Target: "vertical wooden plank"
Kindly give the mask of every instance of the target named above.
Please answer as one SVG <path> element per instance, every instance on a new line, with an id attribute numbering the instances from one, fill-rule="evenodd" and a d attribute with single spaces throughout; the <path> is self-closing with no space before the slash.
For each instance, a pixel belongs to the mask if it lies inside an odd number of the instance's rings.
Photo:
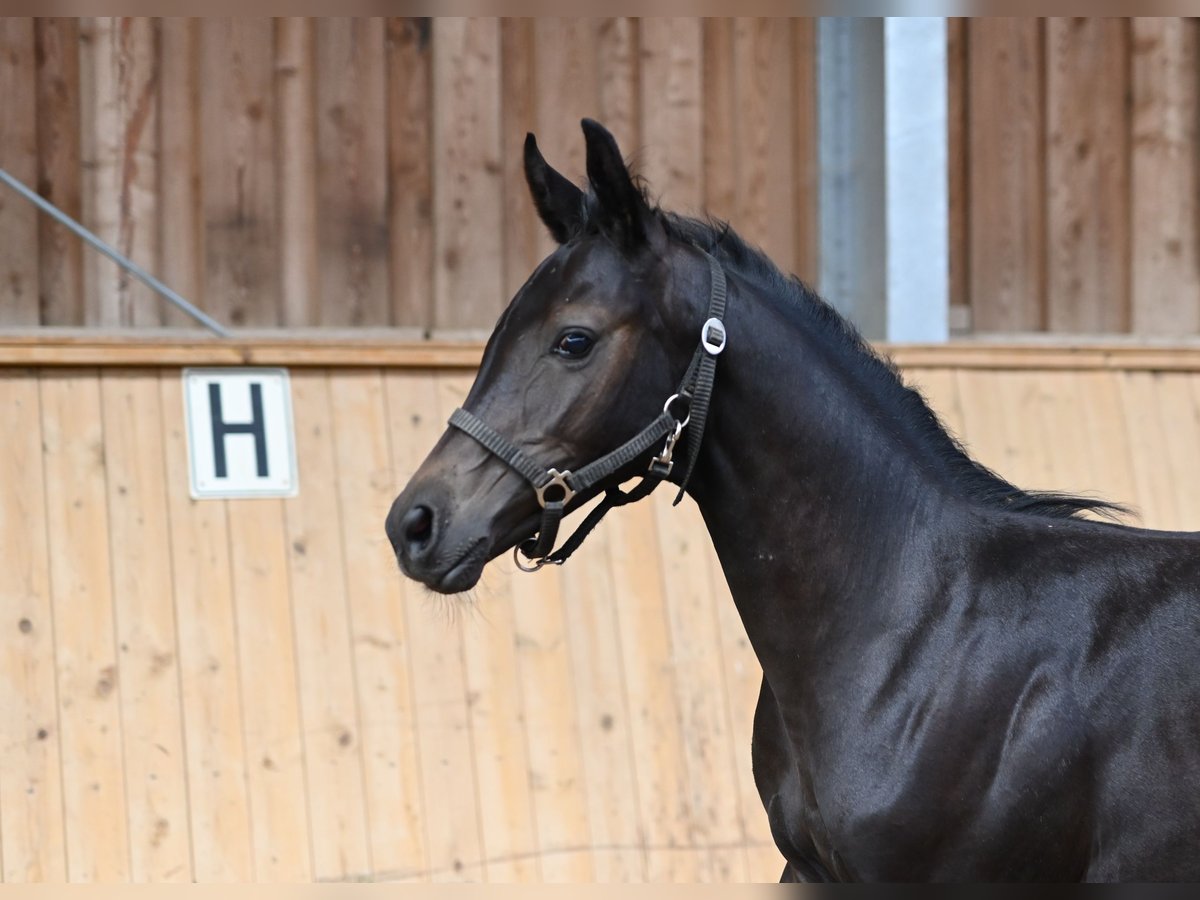
<path id="1" fill-rule="evenodd" d="M 670 623 L 673 679 L 681 717 L 681 736 L 688 777 L 686 804 L 689 811 L 689 840 L 707 848 L 703 878 L 719 882 L 740 881 L 746 878 L 745 838 L 729 720 L 729 702 L 708 559 L 713 550 L 698 509 L 690 500 L 674 508 L 670 491 L 661 491 L 653 497 L 662 558 L 663 600 Z"/>
<path id="2" fill-rule="evenodd" d="M 512 298 L 532 272 L 546 246 L 546 230 L 537 216 L 524 177 L 523 153 L 524 135 L 535 132 L 543 152 L 556 156 L 545 144 L 546 136 L 538 132 L 534 106 L 535 52 L 534 20 L 529 18 L 504 18 L 501 23 L 502 97 L 502 120 L 501 135 L 503 166 L 503 196 L 505 228 L 503 237 L 504 253 L 503 277 L 505 298 Z M 557 159 L 550 159 L 550 164 L 557 167 Z"/>
<path id="3" fill-rule="evenodd" d="M 784 273 L 795 270 L 795 206 L 789 201 L 795 196 L 795 160 L 793 74 L 792 32 L 785 21 L 762 18 L 741 18 L 734 20 L 732 39 L 732 131 L 736 157 L 734 196 L 738 202 L 733 218 L 741 234 L 753 243 L 762 247 Z"/>
<path id="4" fill-rule="evenodd" d="M 716 217 L 730 222 L 741 233 L 747 223 L 741 221 L 737 194 L 739 157 L 734 126 L 738 98 L 735 93 L 734 33 L 736 20 L 728 17 L 704 18 L 703 51 L 703 86 L 704 108 L 703 114 L 704 202 L 705 210 Z"/>
<path id="5" fill-rule="evenodd" d="M 367 838 L 361 741 L 354 662 L 351 652 L 351 631 L 334 454 L 332 409 L 327 373 L 323 370 L 294 371 L 291 377 L 297 457 L 305 466 L 300 494 L 285 501 L 290 593 L 295 632 L 309 817 L 311 823 L 313 876 L 319 880 L 360 880 L 373 872 Z"/>
<path id="6" fill-rule="evenodd" d="M 1166 441 L 1160 448 L 1159 467 L 1170 473 L 1175 513 L 1174 519 L 1163 526 L 1188 531 L 1200 530 L 1200 475 L 1195 464 L 1196 450 L 1200 445 L 1200 417 L 1193 388 L 1197 375 L 1189 372 L 1164 372 L 1155 374 L 1153 399 Z"/>
<path id="7" fill-rule="evenodd" d="M 543 735 L 528 722 L 531 709 L 523 696 L 521 677 L 522 641 L 515 601 L 524 605 L 532 602 L 507 559 L 489 565 L 480 584 L 466 597 L 451 601 L 460 604 L 467 697 L 487 880 L 492 883 L 501 882 L 529 883 L 542 881 L 545 870 L 553 873 L 559 860 L 539 858 L 539 837 L 534 798 L 548 787 L 538 782 L 533 745 L 543 743 L 554 735 Z M 469 376 L 439 375 L 440 420 L 444 420 L 463 401 L 473 379 Z M 566 842 L 552 840 L 549 849 Z"/>
<path id="8" fill-rule="evenodd" d="M 948 148 L 949 256 L 949 301 L 951 306 L 969 311 L 969 178 L 970 160 L 968 154 L 969 127 L 968 122 L 969 35 L 968 18 L 952 17 L 947 19 L 947 87 Z M 955 324 L 952 315 L 951 328 Z"/>
<path id="9" fill-rule="evenodd" d="M 807 282 L 815 282 L 819 269 L 819 209 L 817 67 L 816 20 L 809 18 L 793 19 L 794 88 L 795 192 L 796 237 L 794 271 Z"/>
<path id="10" fill-rule="evenodd" d="M 434 269 L 434 326 L 443 329 L 488 329 L 503 307 L 502 282 L 502 209 L 500 133 L 500 22 L 493 18 L 440 18 L 433 25 L 433 131 Z"/>
<path id="11" fill-rule="evenodd" d="M 204 291 L 203 227 L 201 219 L 200 125 L 199 20 L 192 18 L 162 18 L 160 26 L 161 66 L 160 70 L 159 151 L 159 269 L 163 281 L 200 308 L 211 312 Z M 164 308 L 164 325 L 195 327 L 194 320 L 172 307 Z"/>
<path id="12" fill-rule="evenodd" d="M 601 19 L 598 32 L 597 62 L 599 69 L 599 99 L 602 121 L 614 136 L 628 157 L 637 160 L 641 151 L 640 128 L 639 53 L 639 19 L 624 17 Z"/>
<path id="13" fill-rule="evenodd" d="M 401 326 L 418 326 L 428 331 L 433 322 L 433 252 L 432 119 L 433 111 L 430 40 L 432 24 L 430 18 L 388 18 L 386 52 L 388 167 L 388 206 L 390 245 L 390 285 L 393 324 Z"/>
<path id="14" fill-rule="evenodd" d="M 108 528 L 113 549 L 112 572 L 121 680 L 120 691 L 133 878 L 135 882 L 192 881 L 175 619 L 172 598 L 172 572 L 158 374 L 153 370 L 108 370 L 101 375 L 101 396 L 104 424 L 104 456 L 107 472 Z"/>
<path id="15" fill-rule="evenodd" d="M 384 123 L 387 111 L 384 19 L 378 18 L 329 18 L 316 21 L 317 162 L 318 203 L 322 213 L 318 221 L 321 288 L 318 322 L 325 325 L 385 326 L 391 322 L 388 282 L 387 144 Z"/>
<path id="16" fill-rule="evenodd" d="M 125 776 L 122 756 L 121 693 L 114 637 L 115 630 L 105 483 L 104 433 L 97 371 L 89 370 L 41 372 L 43 455 L 50 564 L 57 661 L 68 869 L 71 881 L 126 881 L 131 875 Z"/>
<path id="17" fill-rule="evenodd" d="M 299 707 L 299 686 L 282 501 L 271 499 L 227 501 L 230 561 L 243 692 L 244 728 L 256 881 L 291 881 L 312 879 L 314 873 L 310 849 L 311 824 L 306 802 L 305 754 L 302 739 L 304 725 Z"/>
<path id="18" fill-rule="evenodd" d="M 583 117 L 598 119 L 601 115 L 598 55 L 599 20 L 590 18 L 562 18 L 540 17 L 534 20 L 533 39 L 536 67 L 533 98 L 535 128 L 541 148 L 551 164 L 571 180 L 584 184 L 586 169 L 586 150 L 580 126 Z M 538 229 L 538 259 L 547 255 L 556 244 L 545 229 Z"/>
<path id="19" fill-rule="evenodd" d="M 172 572 L 178 640 L 180 692 L 183 715 L 191 840 L 195 880 L 201 882 L 255 880 L 240 675 L 225 502 L 190 498 L 181 377 L 177 369 L 159 373 Z"/>
<path id="20" fill-rule="evenodd" d="M 968 283 L 974 331 L 981 332 L 1043 330 L 1045 321 L 1044 112 L 1042 104 L 1044 78 L 1042 65 L 1043 23 L 1037 19 L 971 19 L 967 25 L 968 55 L 967 146 L 970 161 L 966 189 L 970 202 L 967 226 Z"/>
<path id="21" fill-rule="evenodd" d="M 367 786 L 366 801 L 372 863 L 377 878 L 428 878 L 420 765 L 417 753 L 411 643 L 395 561 L 383 532 L 383 523 L 395 493 L 383 379 L 377 370 L 331 372 L 330 380 L 339 503 L 358 693 L 360 741 Z"/>
<path id="22" fill-rule="evenodd" d="M 0 514 L 0 546 L 5 547 L 6 575 L 0 582 L 0 606 L 4 611 L 0 649 L 0 744 L 4 749 L 4 763 L 0 768 L 0 840 L 3 882 L 61 882 L 66 880 L 65 831 L 55 655 L 55 626 L 53 618 L 38 373 L 32 370 L 8 370 L 0 375 L 0 432 L 6 436 L 0 463 L 0 483 L 5 484 L 5 502 Z"/>
<path id="23" fill-rule="evenodd" d="M 5 98 L 4 114 L 0 116 L 0 157 L 6 170 L 28 186 L 36 186 L 38 176 L 38 139 L 34 20 L 30 18 L 4 17 L 0 21 L 0 96 Z M 5 187 L 0 193 L 0 287 L 7 298 L 0 306 L 0 323 L 9 326 L 26 326 L 39 324 L 39 222 L 37 209 Z"/>
<path id="24" fill-rule="evenodd" d="M 643 173 L 663 200 L 664 206 L 686 214 L 699 212 L 703 202 L 702 21 L 695 18 L 646 18 L 641 21 L 640 42 L 641 64 L 641 138 L 644 149 Z"/>
<path id="25" fill-rule="evenodd" d="M 200 134 L 205 266 L 205 292 L 207 309 L 220 321 L 231 326 L 276 326 L 281 320 L 278 224 L 279 207 L 276 174 L 273 26 L 270 19 L 239 18 L 235 19 L 205 19 L 200 22 L 200 83 L 204 86 L 200 106 Z"/>
<path id="26" fill-rule="evenodd" d="M 1047 321 L 1049 330 L 1064 332 L 1123 332 L 1129 329 L 1130 244 L 1129 217 L 1129 20 L 1091 17 L 1047 20 L 1047 143 L 1048 252 Z"/>
<path id="27" fill-rule="evenodd" d="M 696 881 L 711 868 L 704 853 L 691 850 L 687 773 L 680 713 L 674 687 L 673 650 L 667 612 L 661 600 L 663 585 L 653 503 L 640 503 L 621 509 L 621 527 L 609 531 L 612 570 L 621 574 L 616 593 L 625 599 L 616 606 L 623 664 L 625 675 L 637 780 L 638 822 L 642 836 L 649 881 Z"/>
<path id="28" fill-rule="evenodd" d="M 645 860 L 639 845 L 641 834 L 635 813 L 639 808 L 627 694 L 615 608 L 623 596 L 619 591 L 618 576 L 612 569 L 607 528 L 621 527 L 615 522 L 593 532 L 586 545 L 563 570 L 563 592 L 567 599 L 565 613 L 574 695 L 581 736 L 583 772 L 588 789 L 589 828 L 595 880 L 605 882 L 643 881 L 646 877 Z"/>
<path id="29" fill-rule="evenodd" d="M 1146 528 L 1175 529 L 1182 516 L 1177 501 L 1173 474 L 1163 460 L 1163 449 L 1170 439 L 1159 410 L 1157 399 L 1163 374 L 1140 371 L 1116 372 L 1129 447 L 1131 465 L 1136 493 L 1135 500 Z"/>
<path id="30" fill-rule="evenodd" d="M 157 20 L 143 17 L 87 18 L 81 24 L 81 95 L 83 223 L 135 262 L 152 268 L 160 257 L 157 196 L 159 51 Z M 163 321 L 159 296 L 98 253 L 84 255 L 84 281 L 88 323 L 106 326 L 159 325 Z"/>
<path id="31" fill-rule="evenodd" d="M 36 19 L 38 193 L 77 220 L 81 215 L 79 21 L 75 18 L 47 18 Z M 39 319 L 43 325 L 78 326 L 83 324 L 82 242 L 47 216 L 38 215 Z"/>
<path id="32" fill-rule="evenodd" d="M 1137 504 L 1136 489 L 1132 469 L 1126 420 L 1122 409 L 1119 383 L 1120 373 L 1112 371 L 1073 372 L 1082 400 L 1081 406 L 1086 420 L 1086 441 L 1089 446 L 1096 488 L 1104 498 L 1128 505 Z"/>
<path id="33" fill-rule="evenodd" d="M 318 180 L 322 174 L 318 171 L 316 85 L 319 79 L 314 44 L 314 20 L 302 17 L 282 17 L 277 20 L 275 31 L 277 126 L 277 146 L 283 149 L 278 158 L 278 179 L 281 269 L 281 323 L 287 326 L 317 325 L 322 322 L 321 268 L 318 264 Z M 335 68 L 324 73 L 334 82 L 331 90 L 337 91 L 342 84 Z M 330 144 L 336 164 L 340 127 L 333 125 L 334 139 Z M 341 176 L 335 171 L 328 173 L 330 182 L 336 184 Z M 336 215 L 334 209 L 321 207 L 326 216 Z M 330 299 L 339 305 L 344 300 L 335 294 Z M 329 255 L 333 256 L 345 248 L 335 247 Z"/>
<path id="34" fill-rule="evenodd" d="M 1177 335 L 1200 332 L 1200 236 L 1198 232 L 1196 148 L 1200 110 L 1197 81 L 1199 22 L 1190 18 L 1137 18 L 1132 19 L 1132 83 L 1133 105 L 1132 178 L 1132 270 L 1131 325 L 1134 333 Z"/>
<path id="35" fill-rule="evenodd" d="M 429 873 L 434 881 L 483 880 L 485 875 L 469 712 L 467 706 L 462 638 L 456 623 L 446 617 L 454 614 L 453 599 L 438 609 L 438 601 L 420 586 L 406 580 L 401 584 L 402 602 L 410 642 L 417 727 L 417 754 L 420 761 Z M 424 373 L 390 373 L 384 377 L 393 461 L 393 484 L 404 486 L 444 429 L 435 379 Z"/>

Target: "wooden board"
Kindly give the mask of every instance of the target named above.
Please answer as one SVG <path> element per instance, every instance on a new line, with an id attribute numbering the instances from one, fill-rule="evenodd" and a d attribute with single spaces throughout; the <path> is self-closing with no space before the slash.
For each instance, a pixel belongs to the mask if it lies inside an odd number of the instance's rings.
<path id="1" fill-rule="evenodd" d="M 1195 196 L 1199 187 L 1194 156 L 1200 103 L 1196 76 L 1200 27 L 1195 19 L 1139 18 L 1132 19 L 1132 140 L 1131 144 L 1132 262 L 1132 329 L 1142 334 L 1176 334 L 1200 331 L 1200 236 L 1195 215 L 1180 198 Z"/>
<path id="2" fill-rule="evenodd" d="M 0 96 L 5 97 L 5 110 L 0 122 L 0 165 L 28 186 L 36 183 L 39 157 L 35 68 L 35 41 L 34 20 L 29 18 L 3 17 L 0 21 Z M 32 325 L 39 323 L 39 227 L 36 209 L 5 187 L 0 190 L 0 283 L 5 293 L 5 302 L 0 305 L 0 321 L 6 326 Z"/>
<path id="3" fill-rule="evenodd" d="M 330 377 L 336 476 L 358 698 L 360 738 L 366 789 L 365 799 L 373 869 L 377 878 L 427 879 L 428 863 L 412 666 L 412 640 L 396 565 L 380 527 L 395 495 L 391 445 L 383 377 L 379 371 L 333 371 Z"/>
<path id="4" fill-rule="evenodd" d="M 279 211 L 278 160 L 275 127 L 274 27 L 270 18 L 202 19 L 199 36 L 199 82 L 202 86 L 199 113 L 200 170 L 202 197 L 204 272 L 204 309 L 220 321 L 230 326 L 275 325 L 281 321 L 280 278 L 278 240 Z"/>
<path id="5" fill-rule="evenodd" d="M 434 297 L 433 328 L 469 328 L 493 321 L 504 306 L 499 265 L 502 249 L 500 123 L 500 31 L 497 19 L 442 19 L 432 33 L 433 55 L 432 80 L 435 103 L 433 109 Z"/>
<path id="6" fill-rule="evenodd" d="M 121 716 L 127 789 L 132 880 L 148 882 L 193 880 L 175 612 L 172 594 L 172 563 L 160 393 L 157 378 L 134 370 L 105 370 L 100 381 L 104 434 L 104 446 L 113 592 L 120 679 Z"/>
<path id="7" fill-rule="evenodd" d="M 37 104 L 38 188 L 44 197 L 69 215 L 78 219 L 82 213 L 81 188 L 79 66 L 79 19 L 66 17 L 50 18 L 35 19 L 37 82 Z M 44 325 L 77 326 L 84 323 L 83 248 L 78 239 L 48 217 L 38 215 L 37 258 L 39 265 L 39 321 Z"/>
<path id="8" fill-rule="evenodd" d="M 966 146 L 969 161 L 967 230 L 969 299 L 976 331 L 1038 331 L 1045 327 L 1045 219 L 1043 209 L 1045 162 L 1042 152 L 1044 129 L 1043 113 L 1042 22 L 1035 19 L 970 20 L 966 36 L 971 46 L 968 61 L 968 135 Z"/>
<path id="9" fill-rule="evenodd" d="M 240 667 L 233 596 L 228 521 L 224 501 L 196 501 L 189 496 L 188 453 L 185 435 L 182 387 L 179 370 L 164 370 L 159 378 L 162 411 L 173 586 L 177 623 L 181 705 L 184 718 L 190 828 L 194 875 L 197 881 L 251 881 L 255 878 Z"/>
<path id="10" fill-rule="evenodd" d="M 1047 323 L 1050 330 L 1068 332 L 1121 332 L 1128 329 L 1130 252 L 1129 190 L 1128 19 L 1052 18 L 1047 20 L 1047 182 Z"/>
<path id="11" fill-rule="evenodd" d="M 0 372 L 0 428 L 7 437 L 0 458 L 0 480 L 6 486 L 0 520 L 0 547 L 4 547 L 7 575 L 0 582 L 0 605 L 6 611 L 0 643 L 0 747 L 4 755 L 0 773 L 0 874 L 4 882 L 61 882 L 67 879 L 60 726 L 58 710 L 55 631 L 42 451 L 42 422 L 38 380 L 35 372 Z"/>
<path id="12" fill-rule="evenodd" d="M 44 481 L 56 659 L 68 878 L 73 881 L 127 881 L 131 876 L 130 821 L 123 746 L 121 696 L 123 691 L 117 658 L 106 481 L 104 430 L 98 372 L 86 371 L 42 375 L 40 380 Z"/>
<path id="13" fill-rule="evenodd" d="M 303 726 L 306 788 L 310 820 L 313 875 L 318 880 L 350 880 L 368 877 L 372 871 L 367 832 L 364 773 L 356 671 L 351 646 L 352 614 L 348 589 L 333 437 L 333 408 L 328 376 L 324 371 L 316 370 L 291 376 L 297 456 L 306 460 L 303 489 L 284 503 L 291 609 L 295 632 L 296 666 Z"/>

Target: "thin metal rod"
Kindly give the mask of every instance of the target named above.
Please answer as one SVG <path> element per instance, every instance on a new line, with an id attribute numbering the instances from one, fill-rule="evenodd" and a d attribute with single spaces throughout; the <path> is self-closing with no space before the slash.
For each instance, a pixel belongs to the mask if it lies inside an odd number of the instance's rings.
<path id="1" fill-rule="evenodd" d="M 231 332 L 169 287 L 147 272 L 79 223 L 5 171 L 0 167 L 0 180 L 44 212 L 66 227 L 98 251 L 137 278 L 172 304 L 219 336 L 226 338 L 232 337 Z"/>

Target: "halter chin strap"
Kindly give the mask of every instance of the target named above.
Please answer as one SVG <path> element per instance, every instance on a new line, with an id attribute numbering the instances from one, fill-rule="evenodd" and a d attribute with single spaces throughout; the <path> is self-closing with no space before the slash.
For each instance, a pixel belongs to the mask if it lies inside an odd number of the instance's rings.
<path id="1" fill-rule="evenodd" d="M 472 413 L 458 407 L 450 417 L 449 424 L 467 434 L 507 464 L 531 484 L 543 511 L 539 533 L 513 550 L 517 564 L 523 571 L 534 571 L 546 564 L 562 565 L 611 509 L 646 497 L 663 481 L 669 479 L 675 466 L 674 450 L 686 427 L 687 464 L 674 505 L 682 499 L 696 463 L 714 385 L 717 356 L 725 349 L 727 338 L 723 322 L 727 294 L 725 274 L 717 260 L 702 250 L 709 264 L 711 281 L 708 317 L 701 329 L 700 342 L 677 392 L 666 400 L 661 414 L 635 436 L 611 452 L 574 472 L 544 467 Z M 558 551 L 553 551 L 561 520 L 570 501 L 629 465 L 661 441 L 662 449 L 651 460 L 641 482 L 627 493 L 614 486 L 606 489 L 604 498 L 589 514 Z M 530 565 L 523 564 L 517 552 L 534 562 Z M 683 405 L 682 420 L 672 407 Z"/>

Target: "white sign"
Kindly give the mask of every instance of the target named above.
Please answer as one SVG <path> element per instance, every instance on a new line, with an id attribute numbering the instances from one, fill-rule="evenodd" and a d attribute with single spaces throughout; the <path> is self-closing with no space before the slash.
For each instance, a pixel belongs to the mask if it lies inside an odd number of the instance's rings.
<path id="1" fill-rule="evenodd" d="M 197 499 L 294 496 L 298 491 L 289 378 L 286 368 L 186 368 L 183 375 L 191 496 Z"/>

